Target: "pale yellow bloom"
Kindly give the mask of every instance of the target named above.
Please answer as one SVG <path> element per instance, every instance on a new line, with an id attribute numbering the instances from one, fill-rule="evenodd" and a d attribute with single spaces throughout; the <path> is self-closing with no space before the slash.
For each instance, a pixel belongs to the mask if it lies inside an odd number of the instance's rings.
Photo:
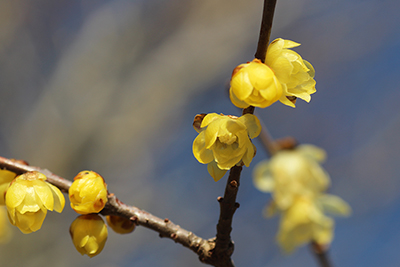
<path id="1" fill-rule="evenodd" d="M 271 68 L 257 59 L 252 60 L 254 61 L 244 64 L 242 64 L 235 68 L 232 75 L 230 91 L 230 99 L 234 105 L 240 108 L 245 108 L 251 105 L 257 107 L 265 108 L 265 107 L 269 106 L 281 98 L 282 94 L 282 87 L 276 76 Z"/>
<path id="2" fill-rule="evenodd" d="M 5 205 L 5 194 L 8 187 L 11 182 L 16 176 L 17 175 L 13 172 L 6 170 L 0 170 L 0 205 Z"/>
<path id="3" fill-rule="evenodd" d="M 332 241 L 334 222 L 331 218 L 325 216 L 319 207 L 309 199 L 305 198 L 297 198 L 287 210 L 283 211 L 280 223 L 279 231 L 277 235 L 277 239 L 280 246 L 288 253 L 293 251 L 297 247 L 309 242 L 314 241 L 322 245 L 327 245 Z"/>
<path id="4" fill-rule="evenodd" d="M 267 192 L 271 192 L 275 203 L 279 209 L 283 210 L 289 208 L 295 198 L 299 196 L 310 197 L 314 197 L 320 194 L 326 190 L 330 183 L 329 175 L 319 163 L 325 159 L 325 151 L 317 147 L 310 145 L 301 145 L 292 150 L 284 150 L 280 151 L 269 160 L 263 161 L 256 165 L 254 172 L 254 184 L 260 191 Z"/>
<path id="5" fill-rule="evenodd" d="M 135 222 L 134 222 L 131 220 L 123 217 L 110 215 L 105 217 L 108 225 L 109 226 L 117 233 L 122 234 L 127 234 L 133 232 L 136 226 Z"/>
<path id="6" fill-rule="evenodd" d="M 257 137 L 261 130 L 260 122 L 257 117 L 251 114 L 247 114 L 238 118 L 233 116 L 219 115 L 215 113 L 205 115 L 198 130 L 199 134 L 193 142 L 193 154 L 200 163 L 208 164 L 208 170 L 211 176 L 217 181 L 224 175 L 227 170 L 242 162 L 248 167 L 253 158 L 255 153 L 255 148 L 250 139 Z"/>
<path id="7" fill-rule="evenodd" d="M 107 185 L 104 180 L 100 175 L 95 172 L 91 171 L 82 171 L 75 177 L 73 182 L 69 190 L 69 197 L 72 209 L 74 209 L 77 213 L 82 214 L 97 213 L 101 211 L 104 207 L 107 201 Z"/>
<path id="8" fill-rule="evenodd" d="M 30 233 L 40 229 L 47 213 L 47 210 L 54 210 L 60 213 L 64 209 L 65 201 L 64 196 L 58 188 L 44 181 L 48 178 L 43 174 L 38 172 L 27 172 L 15 178 L 7 190 L 5 199 L 10 221 L 14 225 L 18 227 L 23 233 Z"/>
<path id="9" fill-rule="evenodd" d="M 93 257 L 99 254 L 103 250 L 108 236 L 108 232 L 107 227 L 102 219 L 99 215 L 95 214 L 89 214 L 87 215 L 82 215 L 76 218 L 70 227 L 70 234 L 74 245 L 78 251 L 82 255 L 86 254 L 90 257 Z"/>
<path id="10" fill-rule="evenodd" d="M 279 231 L 277 235 L 278 244 L 287 252 L 291 252 L 296 248 L 306 243 L 315 242 L 321 245 L 329 245 L 333 239 L 334 223 L 333 219 L 328 217 L 323 213 L 328 212 L 336 214 L 334 215 L 346 216 L 350 214 L 351 209 L 347 203 L 337 196 L 329 195 L 322 195 L 314 199 L 315 198 L 300 197 L 296 198 L 288 209 L 282 211 Z"/>
<path id="11" fill-rule="evenodd" d="M 279 38 L 270 43 L 268 48 L 265 60 L 265 64 L 269 66 L 274 72 L 282 86 L 283 93 L 279 100 L 284 104 L 295 108 L 295 98 L 300 98 L 307 102 L 311 101 L 311 97 L 310 95 L 316 92 L 315 85 L 316 83 L 314 79 L 315 71 L 312 65 L 301 57 L 299 54 L 289 49 L 299 46 L 301 44 L 288 40 Z M 286 97 L 293 98 L 292 102 Z"/>
<path id="12" fill-rule="evenodd" d="M 3 244 L 8 242 L 11 238 L 12 234 L 12 230 L 8 221 L 6 207 L 2 206 L 4 207 L 0 207 L 0 244 Z"/>

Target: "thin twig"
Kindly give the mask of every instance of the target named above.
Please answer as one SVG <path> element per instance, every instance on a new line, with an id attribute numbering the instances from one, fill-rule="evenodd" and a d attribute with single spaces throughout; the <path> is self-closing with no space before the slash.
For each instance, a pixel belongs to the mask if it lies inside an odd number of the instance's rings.
<path id="1" fill-rule="evenodd" d="M 333 267 L 328 257 L 328 249 L 324 246 L 322 246 L 315 242 L 311 242 L 311 249 L 316 258 L 318 262 L 320 267 Z"/>
<path id="2" fill-rule="evenodd" d="M 255 54 L 255 58 L 259 59 L 263 62 L 265 62 L 265 59 L 271 33 L 273 19 L 276 3 L 277 0 L 264 0 L 264 6 L 260 31 L 259 39 L 257 49 Z"/>

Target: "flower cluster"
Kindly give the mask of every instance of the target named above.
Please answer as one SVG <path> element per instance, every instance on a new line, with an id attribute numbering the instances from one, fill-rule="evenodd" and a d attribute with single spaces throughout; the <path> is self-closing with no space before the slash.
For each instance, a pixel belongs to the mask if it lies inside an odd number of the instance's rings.
<path id="1" fill-rule="evenodd" d="M 38 172 L 27 172 L 15 178 L 10 184 L 5 195 L 5 202 L 9 217 L 11 223 L 19 228 L 24 234 L 34 232 L 40 229 L 47 213 L 47 210 L 53 211 L 54 210 L 61 213 L 65 204 L 65 200 L 60 190 L 56 187 L 46 182 L 47 177 L 43 174 Z"/>
<path id="2" fill-rule="evenodd" d="M 236 165 L 242 163 L 248 167 L 251 162 L 255 153 L 255 148 L 250 139 L 257 137 L 261 130 L 260 122 L 257 117 L 251 114 L 247 114 L 240 117 L 220 115 L 213 113 L 203 116 L 201 122 L 196 119 L 203 115 L 195 116 L 194 128 L 199 134 L 193 142 L 193 154 L 200 163 L 208 164 L 208 170 L 211 176 L 217 181 L 231 168 Z"/>
<path id="3" fill-rule="evenodd" d="M 251 105 L 252 106 L 264 108 L 279 100 L 284 104 L 295 108 L 295 102 L 298 97 L 308 102 L 311 100 L 310 94 L 316 93 L 315 86 L 316 83 L 314 79 L 315 72 L 313 66 L 307 61 L 302 59 L 301 55 L 289 49 L 301 45 L 295 42 L 278 38 L 269 45 L 264 63 L 262 63 L 259 59 L 255 59 L 251 62 L 239 65 L 234 70 L 232 74 L 230 92 L 230 97 L 233 104 L 240 108 L 245 108 Z"/>
<path id="4" fill-rule="evenodd" d="M 319 165 L 326 157 L 325 151 L 312 145 L 300 145 L 296 149 L 290 150 L 283 150 L 274 155 L 271 160 L 261 162 L 255 167 L 254 174 L 254 184 L 260 191 L 272 193 L 272 203 L 266 208 L 266 215 L 271 216 L 279 212 L 281 213 L 281 219 L 280 228 L 277 236 L 278 242 L 286 252 L 291 252 L 297 247 L 308 242 L 315 242 L 321 245 L 328 245 L 331 241 L 333 237 L 333 233 L 334 221 L 325 215 L 326 212 L 336 215 L 350 215 L 351 209 L 348 204 L 339 197 L 325 193 L 330 183 L 330 179 L 328 173 Z"/>

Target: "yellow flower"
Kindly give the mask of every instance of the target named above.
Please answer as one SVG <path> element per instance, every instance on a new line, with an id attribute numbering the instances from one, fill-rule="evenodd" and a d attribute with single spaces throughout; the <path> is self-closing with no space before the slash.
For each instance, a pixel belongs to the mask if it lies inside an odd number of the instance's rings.
<path id="1" fill-rule="evenodd" d="M 321 245 L 329 245 L 333 239 L 334 221 L 330 218 L 324 215 L 324 212 L 332 212 L 338 215 L 346 216 L 350 214 L 351 210 L 347 203 L 338 197 L 330 195 L 324 195 L 319 198 L 314 199 L 301 197 L 297 198 L 288 209 L 282 212 L 279 231 L 277 235 L 278 242 L 285 252 L 290 253 L 296 248 L 306 243 L 315 242 Z"/>
<path id="2" fill-rule="evenodd" d="M 53 209 L 59 213 L 63 210 L 65 203 L 64 197 L 58 188 L 44 181 L 48 178 L 43 174 L 38 172 L 27 172 L 15 178 L 7 190 L 5 199 L 10 221 L 14 225 L 18 227 L 25 234 L 33 232 L 40 229 L 44 220 L 48 210 L 52 211 Z"/>
<path id="3" fill-rule="evenodd" d="M 282 87 L 276 76 L 271 68 L 257 59 L 255 59 L 251 62 L 239 65 L 235 68 L 232 75 L 230 91 L 230 99 L 234 105 L 240 108 L 245 108 L 251 105 L 257 107 L 265 108 L 265 107 L 269 106 L 280 99 L 282 95 Z"/>
<path id="4" fill-rule="evenodd" d="M 0 205 L 5 205 L 5 194 L 8 187 L 11 182 L 16 176 L 17 175 L 13 172 L 6 170 L 0 170 Z"/>
<path id="5" fill-rule="evenodd" d="M 8 222 L 7 216 L 7 212 L 5 207 L 0 207 L 0 243 L 7 243 L 11 238 L 12 234 L 12 230 Z"/>
<path id="6" fill-rule="evenodd" d="M 279 100 L 284 104 L 295 108 L 295 99 L 300 98 L 307 102 L 311 100 L 310 94 L 316 93 L 315 85 L 316 83 L 314 79 L 315 71 L 312 65 L 301 57 L 299 54 L 289 49 L 299 46 L 301 44 L 288 40 L 279 38 L 270 43 L 268 48 L 265 60 L 265 64 L 269 66 L 274 72 L 282 86 L 283 94 Z"/>
<path id="7" fill-rule="evenodd" d="M 108 231 L 106 226 L 103 220 L 99 215 L 95 214 L 89 214 L 87 215 L 82 215 L 76 218 L 73 222 L 70 227 L 70 234 L 74 245 L 78 251 L 82 255 L 86 254 L 90 257 L 93 257 L 99 254 L 103 249 L 105 245 L 108 235 Z"/>
<path id="8" fill-rule="evenodd" d="M 247 114 L 238 118 L 233 116 L 219 115 L 215 113 L 210 113 L 205 116 L 200 124 L 199 128 L 195 127 L 199 134 L 193 142 L 193 154 L 200 163 L 208 164 L 208 170 L 211 176 L 217 181 L 232 167 L 242 162 L 248 167 L 253 158 L 255 153 L 255 148 L 250 139 L 258 136 L 261 130 L 260 122 L 257 117 L 251 114 Z"/>
<path id="9" fill-rule="evenodd" d="M 127 234 L 133 232 L 134 228 L 135 230 L 136 224 L 131 220 L 123 217 L 110 215 L 105 217 L 108 225 L 109 226 L 117 233 L 122 234 Z"/>
<path id="10" fill-rule="evenodd" d="M 77 213 L 82 214 L 97 213 L 101 211 L 104 207 L 107 201 L 107 185 L 104 180 L 100 175 L 95 172 L 91 171 L 82 171 L 75 177 L 73 182 L 69 190 L 69 197 L 71 204 L 71 208 L 75 210 Z"/>
<path id="11" fill-rule="evenodd" d="M 284 210 L 291 206 L 295 198 L 299 196 L 314 197 L 320 194 L 326 190 L 330 183 L 329 174 L 321 167 L 320 162 L 325 159 L 325 151 L 317 147 L 310 145 L 301 145 L 292 150 L 283 150 L 279 152 L 270 159 L 261 162 L 254 168 L 254 184 L 260 191 L 267 192 L 271 192 L 275 203 L 278 209 Z"/>
<path id="12" fill-rule="evenodd" d="M 230 98 L 233 104 L 240 108 L 245 108 L 251 105 L 257 107 L 264 108 L 271 105 L 278 100 L 287 106 L 295 107 L 296 98 L 300 98 L 308 102 L 311 100 L 310 95 L 316 92 L 315 85 L 316 83 L 314 79 L 315 71 L 312 65 L 295 52 L 289 49 L 301 45 L 295 42 L 279 38 L 270 43 L 266 54 L 265 63 L 262 63 L 259 59 L 255 59 L 251 62 L 237 66 L 232 73 L 230 92 Z"/>

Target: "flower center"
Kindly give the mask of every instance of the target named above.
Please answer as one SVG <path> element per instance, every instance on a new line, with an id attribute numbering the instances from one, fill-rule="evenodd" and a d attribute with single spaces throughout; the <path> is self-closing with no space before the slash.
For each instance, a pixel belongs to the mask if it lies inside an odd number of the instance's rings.
<path id="1" fill-rule="evenodd" d="M 219 136 L 218 137 L 219 141 L 224 144 L 229 145 L 233 144 L 237 139 L 236 135 L 235 135 L 231 133 L 226 133 L 226 134 Z"/>

